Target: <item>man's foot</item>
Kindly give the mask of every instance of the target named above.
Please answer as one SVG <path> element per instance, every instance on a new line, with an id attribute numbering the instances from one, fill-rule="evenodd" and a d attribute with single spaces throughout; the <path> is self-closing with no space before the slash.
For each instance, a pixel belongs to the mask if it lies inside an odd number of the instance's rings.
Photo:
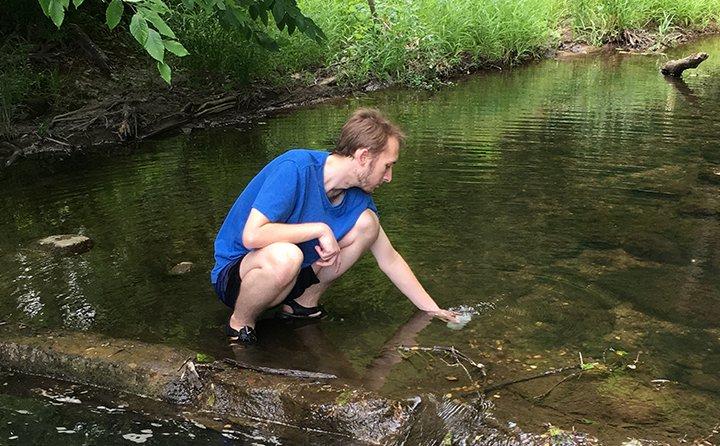
<path id="1" fill-rule="evenodd" d="M 318 320 L 324 318 L 327 314 L 324 308 L 320 305 L 313 307 L 306 307 L 301 305 L 294 300 L 286 299 L 284 302 L 285 306 L 277 314 L 278 318 L 287 320 L 290 319 L 301 319 L 303 320 L 314 319 Z M 287 310 L 289 306 L 290 311 Z"/>
<path id="2" fill-rule="evenodd" d="M 257 343 L 258 339 L 255 331 L 253 327 L 248 326 L 244 326 L 237 330 L 233 329 L 229 324 L 226 327 L 226 333 L 229 343 L 237 343 L 247 345 L 253 345 Z"/>

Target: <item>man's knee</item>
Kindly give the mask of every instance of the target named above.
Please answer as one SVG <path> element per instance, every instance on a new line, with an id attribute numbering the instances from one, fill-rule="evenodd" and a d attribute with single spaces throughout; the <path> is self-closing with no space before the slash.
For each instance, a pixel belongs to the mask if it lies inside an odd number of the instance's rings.
<path id="1" fill-rule="evenodd" d="M 281 242 L 276 242 L 262 249 L 265 250 L 262 263 L 262 267 L 267 269 L 276 280 L 277 285 L 284 286 L 295 280 L 300 270 L 303 259 L 303 254 L 299 247 L 291 243 Z"/>
<path id="2" fill-rule="evenodd" d="M 371 209 L 367 209 L 360 215 L 353 228 L 357 231 L 358 236 L 372 243 L 377 239 L 380 227 L 379 221 L 377 215 Z"/>

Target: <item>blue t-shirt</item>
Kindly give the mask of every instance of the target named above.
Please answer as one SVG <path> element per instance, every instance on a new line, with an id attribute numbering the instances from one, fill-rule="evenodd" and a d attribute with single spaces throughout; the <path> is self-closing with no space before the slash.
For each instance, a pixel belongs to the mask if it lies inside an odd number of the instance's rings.
<path id="1" fill-rule="evenodd" d="M 295 149 L 282 154 L 267 165 L 254 177 L 236 200 L 219 231 L 215 241 L 215 266 L 211 273 L 211 283 L 216 283 L 220 272 L 229 264 L 251 251 L 242 244 L 242 236 L 245 224 L 252 208 L 257 209 L 272 222 L 293 224 L 315 222 L 325 222 L 332 230 L 338 241 L 351 230 L 361 213 L 369 208 L 377 213 L 377 209 L 370 195 L 358 187 L 347 189 L 340 204 L 332 205 L 327 196 L 324 186 L 323 168 L 329 152 L 302 149 Z M 298 244 L 304 255 L 303 267 L 310 265 L 320 258 L 314 248 L 318 243 L 317 238 Z"/>

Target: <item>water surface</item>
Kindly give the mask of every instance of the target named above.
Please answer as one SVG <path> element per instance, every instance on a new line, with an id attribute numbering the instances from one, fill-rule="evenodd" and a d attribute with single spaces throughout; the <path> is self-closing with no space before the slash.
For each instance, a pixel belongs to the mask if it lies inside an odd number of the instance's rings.
<path id="1" fill-rule="evenodd" d="M 39 327 L 97 331 L 113 336 L 179 345 L 220 356 L 248 356 L 271 365 L 329 371 L 395 396 L 429 392 L 458 395 L 470 383 L 462 370 L 420 356 L 404 360 L 381 353 L 398 340 L 426 345 L 453 345 L 487 365 L 494 383 L 580 362 L 578 356 L 601 365 L 552 388 L 561 378 L 548 378 L 503 389 L 492 395 L 498 418 L 534 432 L 545 431 L 544 423 L 591 432 L 611 444 L 631 436 L 659 440 L 707 436 L 720 417 L 720 315 L 719 146 L 720 41 L 716 37 L 668 53 L 673 58 L 704 50 L 712 56 L 681 82 L 669 82 L 657 73 L 663 57 L 616 55 L 564 61 L 546 61 L 517 69 L 481 74 L 433 92 L 393 90 L 331 102 L 258 121 L 246 128 L 211 130 L 59 161 L 23 162 L 0 174 L 0 318 Z M 328 292 L 324 302 L 332 317 L 318 325 L 294 328 L 270 320 L 259 327 L 263 343 L 255 352 L 234 351 L 225 345 L 221 329 L 229 312 L 217 301 L 208 282 L 214 236 L 235 197 L 264 164 L 291 147 L 329 148 L 346 117 L 358 106 L 379 107 L 400 124 L 409 136 L 392 180 L 375 193 L 383 228 L 434 298 L 444 307 L 474 305 L 481 311 L 464 330 L 450 331 L 443 323 L 423 321 L 367 256 Z M 96 245 L 88 254 L 67 258 L 48 256 L 35 248 L 37 239 L 59 233 L 85 233 Z M 180 261 L 194 261 L 196 268 L 185 276 L 170 276 L 167 271 Z"/>

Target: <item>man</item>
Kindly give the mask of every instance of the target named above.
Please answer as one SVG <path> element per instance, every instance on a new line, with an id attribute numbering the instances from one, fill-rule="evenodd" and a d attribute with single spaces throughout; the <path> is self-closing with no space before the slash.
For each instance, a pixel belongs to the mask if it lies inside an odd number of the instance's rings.
<path id="1" fill-rule="evenodd" d="M 338 143 L 332 153 L 309 150 L 291 150 L 274 159 L 254 177 L 233 205 L 218 234 L 215 243 L 216 264 L 211 274 L 211 281 L 220 299 L 234 310 L 225 329 L 230 342 L 253 344 L 258 341 L 254 328 L 257 317 L 265 310 L 284 303 L 279 316 L 286 318 L 319 319 L 326 314 L 318 303 L 322 294 L 334 280 L 343 274 L 368 250 L 372 252 L 380 268 L 409 300 L 420 309 L 447 321 L 456 321 L 456 314 L 440 308 L 423 288 L 405 261 L 394 249 L 379 222 L 375 205 L 370 194 L 383 183 L 392 180 L 392 169 L 398 158 L 400 145 L 404 138 L 402 131 L 375 109 L 361 109 L 356 111 L 343 127 Z"/>

